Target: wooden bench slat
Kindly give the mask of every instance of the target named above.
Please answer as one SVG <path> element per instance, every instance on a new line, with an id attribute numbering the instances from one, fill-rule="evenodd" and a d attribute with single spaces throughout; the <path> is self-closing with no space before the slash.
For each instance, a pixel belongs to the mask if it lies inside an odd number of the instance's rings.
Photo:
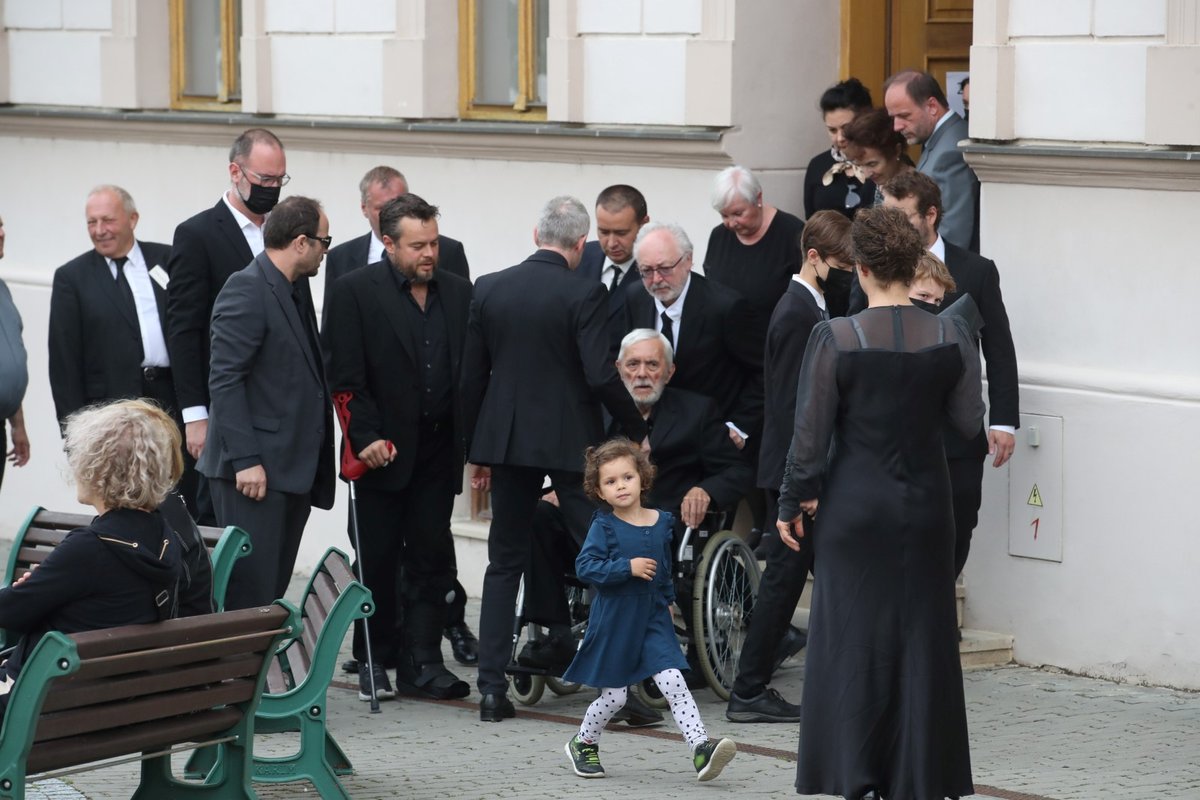
<path id="1" fill-rule="evenodd" d="M 212 638 L 219 634 L 226 637 L 252 632 L 263 632 L 265 627 L 279 628 L 289 619 L 286 610 L 280 606 L 267 606 L 217 614 L 203 615 L 176 620 L 168 627 L 152 624 L 95 630 L 71 635 L 82 659 L 92 659 L 130 650 L 181 645 Z"/>
<path id="2" fill-rule="evenodd" d="M 94 518 L 94 515 L 76 513 L 58 512 L 43 509 L 37 516 L 33 525 L 40 528 L 46 528 L 62 530 L 68 530 L 89 525 Z"/>
<path id="3" fill-rule="evenodd" d="M 250 652 L 260 654 L 264 652 L 279 630 L 249 633 L 236 636 L 169 647 L 108 656 L 87 660 L 74 676 L 62 679 L 59 684 L 152 670 L 160 670 L 198 661 L 211 660 Z"/>
<path id="4" fill-rule="evenodd" d="M 245 702 L 255 696 L 257 674 L 253 680 L 235 679 L 200 689 L 149 696 L 102 705 L 71 709 L 42 715 L 35 731 L 35 743 L 97 731 L 113 729 L 126 725 L 162 720 L 222 706 Z"/>
<path id="5" fill-rule="evenodd" d="M 266 678 L 266 691 L 271 694 L 281 694 L 287 691 L 291 688 L 285 674 L 279 656 L 271 659 Z"/>
<path id="6" fill-rule="evenodd" d="M 332 553 L 325 560 L 322 567 L 332 578 L 339 594 L 356 578 L 347 561 L 338 553 Z"/>
<path id="7" fill-rule="evenodd" d="M 316 574 L 312 583 L 312 591 L 319 601 L 322 611 L 321 620 L 323 625 L 324 620 L 332 610 L 340 593 L 334 583 L 333 579 L 328 573 L 321 571 Z"/>
<path id="8" fill-rule="evenodd" d="M 47 529 L 39 527 L 32 527 L 27 530 L 25 535 L 22 539 L 22 544 L 29 545 L 52 547 L 56 546 L 62 542 L 70 532 L 77 528 L 65 529 Z"/>
<path id="9" fill-rule="evenodd" d="M 261 656 L 246 654 L 226 659 L 152 673 L 139 672 L 124 677 L 95 680 L 60 681 L 43 704 L 43 712 L 51 712 L 66 708 L 83 707 L 210 684 L 237 678 L 255 678 L 262 664 Z"/>
<path id="10" fill-rule="evenodd" d="M 48 549 L 35 549 L 22 547 L 18 550 L 17 559 L 18 568 L 27 568 L 33 565 L 43 563 L 54 550 Z M 14 575 L 14 580 L 20 577 L 20 574 Z"/>
<path id="11" fill-rule="evenodd" d="M 113 730 L 56 740 L 33 746 L 27 760 L 27 773 L 32 774 L 148 750 L 160 750 L 178 744 L 204 739 L 227 730 L 241 721 L 242 715 L 237 708 L 224 708 L 156 722 L 143 723 Z"/>

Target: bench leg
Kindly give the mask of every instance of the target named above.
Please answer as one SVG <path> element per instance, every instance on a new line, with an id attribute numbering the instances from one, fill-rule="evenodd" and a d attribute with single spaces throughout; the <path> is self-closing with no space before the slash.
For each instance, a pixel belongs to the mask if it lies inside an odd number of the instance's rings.
<path id="1" fill-rule="evenodd" d="M 243 773 L 238 777 L 228 769 L 229 763 L 247 763 L 246 755 L 241 747 L 232 742 L 222 746 L 231 752 L 220 752 L 206 783 L 197 784 L 184 782 L 175 778 L 172 772 L 170 756 L 161 756 L 142 760 L 141 781 L 131 800 L 162 800 L 166 798 L 212 798 L 216 800 L 258 800 L 258 796 L 251 786 L 249 775 Z"/>
<path id="2" fill-rule="evenodd" d="M 184 768 L 184 777 L 193 780 L 200 780 L 205 779 L 216 765 L 218 760 L 218 746 L 211 745 L 194 750 L 191 754 Z"/>

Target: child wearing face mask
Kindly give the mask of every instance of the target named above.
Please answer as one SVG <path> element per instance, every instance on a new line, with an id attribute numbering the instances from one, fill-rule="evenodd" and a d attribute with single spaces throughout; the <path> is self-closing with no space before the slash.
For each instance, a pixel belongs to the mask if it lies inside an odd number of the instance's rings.
<path id="1" fill-rule="evenodd" d="M 681 671 L 687 666 L 676 636 L 669 609 L 674 599 L 671 548 L 673 517 L 667 512 L 643 507 L 642 496 L 651 486 L 655 470 L 642 448 L 626 439 L 617 439 L 587 450 L 583 485 L 588 495 L 609 505 L 612 511 L 597 511 L 576 562 L 576 575 L 594 585 L 599 593 L 592 605 L 585 639 L 563 680 L 605 688 L 588 709 L 578 733 L 564 747 L 576 774 L 585 778 L 606 777 L 598 756 L 598 743 L 606 725 L 627 700 L 627 686 L 653 676 L 691 750 L 698 781 L 714 780 L 737 752 L 733 740 L 709 738 Z"/>

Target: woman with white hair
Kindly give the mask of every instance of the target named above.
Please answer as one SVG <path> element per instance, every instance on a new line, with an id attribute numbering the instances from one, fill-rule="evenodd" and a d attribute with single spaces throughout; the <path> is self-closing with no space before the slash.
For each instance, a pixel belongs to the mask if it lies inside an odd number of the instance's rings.
<path id="1" fill-rule="evenodd" d="M 712 196 L 712 206 L 721 216 L 721 224 L 715 227 L 710 236 L 704 262 L 704 274 L 712 280 L 733 289 L 746 298 L 751 308 L 753 330 L 760 347 L 765 343 L 767 325 L 775 305 L 786 290 L 790 279 L 800 268 L 799 236 L 805 225 L 799 218 L 764 202 L 761 184 L 750 170 L 741 166 L 731 166 L 716 176 Z"/>
<path id="2" fill-rule="evenodd" d="M 67 419 L 65 437 L 67 459 L 75 480 L 79 502 L 92 506 L 98 515 L 89 526 L 71 531 L 39 567 L 20 576 L 12 585 L 0 590 L 0 627 L 22 635 L 9 658 L 0 669 L 5 692 L 16 679 L 25 657 L 47 631 L 70 633 L 156 621 L 174 616 L 177 588 L 182 573 L 179 540 L 157 510 L 183 470 L 179 429 L 161 408 L 141 400 L 125 400 L 81 410 Z"/>

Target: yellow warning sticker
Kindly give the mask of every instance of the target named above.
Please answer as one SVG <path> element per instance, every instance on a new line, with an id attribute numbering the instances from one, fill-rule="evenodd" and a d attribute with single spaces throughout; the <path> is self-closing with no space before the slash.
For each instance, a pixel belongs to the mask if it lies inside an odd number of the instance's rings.
<path id="1" fill-rule="evenodd" d="M 1043 503 L 1038 486 L 1035 483 L 1027 501 L 1027 505 L 1038 507 L 1043 507 Z"/>

